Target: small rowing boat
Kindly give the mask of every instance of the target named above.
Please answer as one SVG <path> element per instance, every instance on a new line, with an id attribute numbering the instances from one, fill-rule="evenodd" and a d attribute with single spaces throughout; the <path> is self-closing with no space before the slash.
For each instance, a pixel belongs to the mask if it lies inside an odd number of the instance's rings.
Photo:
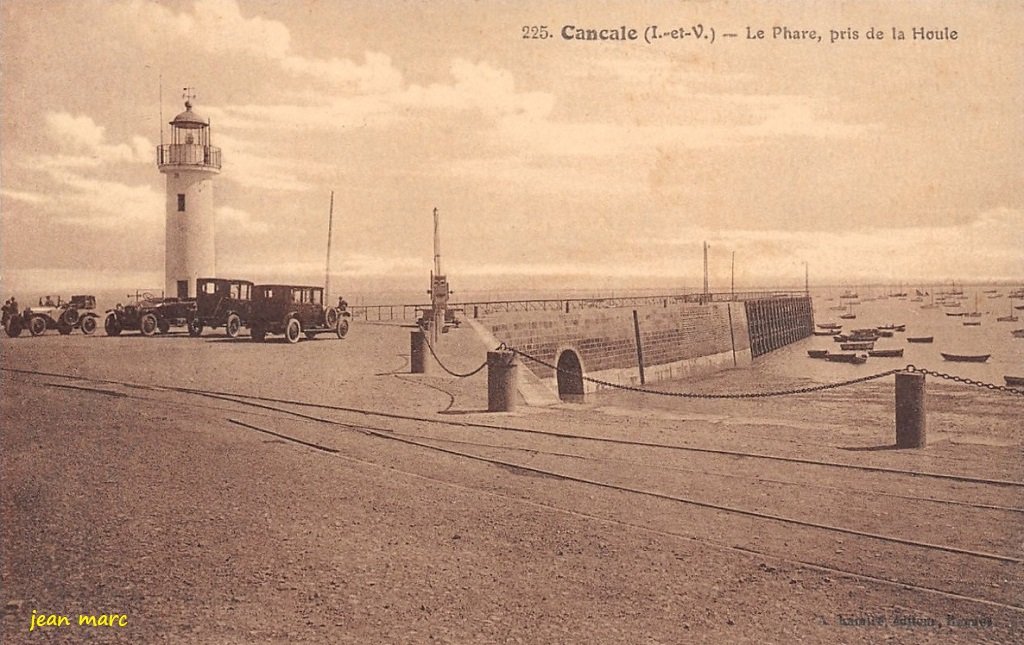
<path id="1" fill-rule="evenodd" d="M 955 362 L 974 362 L 981 363 L 985 362 L 990 358 L 991 354 L 975 355 L 965 355 L 940 352 L 941 355 L 945 360 Z"/>
<path id="2" fill-rule="evenodd" d="M 865 354 L 853 353 L 828 353 L 825 357 L 827 361 L 836 362 L 842 362 L 854 364 L 862 364 L 867 361 L 867 357 Z"/>
<path id="3" fill-rule="evenodd" d="M 911 343 L 932 343 L 935 337 L 931 336 L 922 336 L 920 337 L 907 337 L 906 340 Z"/>
<path id="4" fill-rule="evenodd" d="M 1007 386 L 1020 387 L 1024 387 L 1024 376 L 1003 376 Z"/>
<path id="5" fill-rule="evenodd" d="M 825 358 L 828 354 L 828 349 L 811 349 L 807 351 L 809 357 L 818 359 Z"/>
<path id="6" fill-rule="evenodd" d="M 861 351 L 873 349 L 874 343 L 872 340 L 867 342 L 848 342 L 840 344 L 840 348 L 845 351 Z"/>
<path id="7" fill-rule="evenodd" d="M 869 350 L 867 354 L 871 357 L 902 357 L 904 352 L 904 348 L 898 348 L 894 349 L 885 349 Z"/>

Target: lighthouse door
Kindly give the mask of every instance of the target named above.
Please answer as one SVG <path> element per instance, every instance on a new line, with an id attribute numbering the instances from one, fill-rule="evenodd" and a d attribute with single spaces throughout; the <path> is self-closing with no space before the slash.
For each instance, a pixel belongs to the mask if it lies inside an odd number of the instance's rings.
<path id="1" fill-rule="evenodd" d="M 188 289 L 188 280 L 177 280 L 177 297 L 182 299 L 189 298 Z"/>

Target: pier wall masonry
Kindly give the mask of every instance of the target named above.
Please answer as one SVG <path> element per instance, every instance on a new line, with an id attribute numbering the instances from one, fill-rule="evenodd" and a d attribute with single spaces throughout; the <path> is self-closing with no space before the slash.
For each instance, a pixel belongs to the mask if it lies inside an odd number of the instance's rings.
<path id="1" fill-rule="evenodd" d="M 690 303 L 667 303 L 663 306 L 613 307 L 562 311 L 492 312 L 478 320 L 497 340 L 556 366 L 565 352 L 573 352 L 585 376 L 621 385 L 639 386 L 749 365 L 753 357 L 809 335 L 814 330 L 809 298 L 784 298 L 698 304 Z M 554 389 L 559 390 L 556 370 L 524 358 L 523 364 Z M 593 392 L 600 386 L 584 381 L 585 392 Z M 757 340 L 757 353 L 752 348 L 752 340 Z M 762 303 L 751 308 L 751 302 Z"/>

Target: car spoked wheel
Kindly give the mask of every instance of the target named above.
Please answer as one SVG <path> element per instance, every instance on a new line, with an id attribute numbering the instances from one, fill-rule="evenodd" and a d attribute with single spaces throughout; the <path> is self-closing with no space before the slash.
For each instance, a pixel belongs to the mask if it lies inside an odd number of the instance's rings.
<path id="1" fill-rule="evenodd" d="M 155 315 L 151 314 L 145 314 L 140 321 L 140 331 L 145 336 L 152 336 L 156 334 L 158 322 Z"/>
<path id="2" fill-rule="evenodd" d="M 84 335 L 92 335 L 96 331 L 98 324 L 95 316 L 90 315 L 83 317 L 80 327 Z"/>
<path id="3" fill-rule="evenodd" d="M 112 313 L 107 315 L 104 322 L 104 327 L 105 333 L 109 336 L 116 336 L 120 335 L 122 328 L 120 323 L 116 315 Z"/>
<path id="4" fill-rule="evenodd" d="M 337 335 L 339 339 L 343 339 L 347 334 L 349 330 L 349 322 L 346 318 L 341 318 L 338 322 L 336 330 Z"/>
<path id="5" fill-rule="evenodd" d="M 285 331 L 285 335 L 288 342 L 293 344 L 298 342 L 302 334 L 301 325 L 298 319 L 294 318 L 289 318 Z"/>
<path id="6" fill-rule="evenodd" d="M 23 329 L 23 323 L 20 316 L 14 315 L 7 322 L 4 328 L 6 333 L 10 337 L 15 338 L 19 336 Z"/>
<path id="7" fill-rule="evenodd" d="M 230 338 L 236 338 L 240 332 L 241 324 L 240 317 L 236 314 L 230 314 L 227 319 L 225 327 L 226 335 Z"/>
<path id="8" fill-rule="evenodd" d="M 61 317 L 62 322 L 69 327 L 74 327 L 79 320 L 80 315 L 78 311 L 74 308 L 70 308 L 65 311 Z"/>
<path id="9" fill-rule="evenodd" d="M 332 328 L 336 326 L 339 320 L 340 316 L 339 310 L 334 307 L 328 307 L 325 312 L 324 316 L 326 325 L 328 328 Z"/>
<path id="10" fill-rule="evenodd" d="M 46 320 L 40 316 L 35 316 L 30 320 L 29 327 L 30 333 L 34 336 L 38 336 L 45 332 L 47 327 Z"/>

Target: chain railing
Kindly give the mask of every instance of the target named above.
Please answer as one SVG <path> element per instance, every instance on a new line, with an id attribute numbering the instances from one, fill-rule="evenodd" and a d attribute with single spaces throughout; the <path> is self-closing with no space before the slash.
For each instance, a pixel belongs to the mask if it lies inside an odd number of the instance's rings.
<path id="1" fill-rule="evenodd" d="M 915 372 L 963 384 L 970 385 L 994 391 L 997 391 L 1024 396 L 1024 389 L 1021 389 L 1008 386 L 989 383 L 955 375 L 948 374 L 923 368 L 918 368 L 911 364 L 904 369 L 909 372 Z"/>
<path id="2" fill-rule="evenodd" d="M 987 389 L 1019 395 L 1024 395 L 1024 390 L 1020 390 L 919 368 L 909 365 L 902 369 L 892 369 L 869 375 L 843 381 L 775 391 L 719 394 L 684 392 L 672 392 L 615 383 L 586 376 L 577 371 L 560 368 L 548 362 L 502 343 L 497 349 L 507 350 L 550 369 L 608 388 L 653 395 L 683 398 L 706 399 L 751 399 L 803 394 L 839 388 L 875 380 L 896 374 L 902 371 L 917 372 Z"/>
<path id="3" fill-rule="evenodd" d="M 438 356 L 430 342 L 426 338 L 426 334 L 424 334 L 424 343 L 428 348 L 431 354 L 441 368 L 450 375 L 459 378 L 467 378 L 473 376 L 481 371 L 481 370 L 488 365 L 486 360 L 477 368 L 467 373 L 457 373 L 447 367 Z"/>

